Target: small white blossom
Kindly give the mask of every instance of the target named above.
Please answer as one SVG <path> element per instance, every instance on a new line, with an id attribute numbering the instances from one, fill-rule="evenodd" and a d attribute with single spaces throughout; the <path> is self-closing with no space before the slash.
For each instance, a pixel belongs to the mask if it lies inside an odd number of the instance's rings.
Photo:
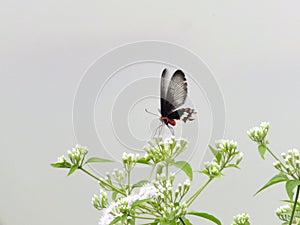
<path id="1" fill-rule="evenodd" d="M 65 163 L 66 162 L 66 158 L 63 154 L 62 156 L 58 157 L 57 162 L 58 163 Z"/>

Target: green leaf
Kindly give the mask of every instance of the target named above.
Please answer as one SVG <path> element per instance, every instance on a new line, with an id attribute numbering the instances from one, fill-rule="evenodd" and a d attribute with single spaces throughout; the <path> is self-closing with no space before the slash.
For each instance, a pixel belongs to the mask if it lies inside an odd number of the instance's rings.
<path id="1" fill-rule="evenodd" d="M 287 181 L 289 180 L 287 176 L 285 174 L 281 173 L 278 174 L 273 177 L 261 188 L 253 195 L 256 195 L 263 190 L 273 185 L 278 183 Z"/>
<path id="2" fill-rule="evenodd" d="M 68 162 L 58 162 L 54 163 L 51 163 L 50 165 L 55 168 L 70 168 L 71 166 L 72 165 Z"/>
<path id="3" fill-rule="evenodd" d="M 74 171 L 78 169 L 78 166 L 76 165 L 72 165 L 70 169 L 68 174 L 66 175 L 69 176 L 73 173 L 76 172 Z"/>
<path id="4" fill-rule="evenodd" d="M 177 225 L 176 221 L 174 220 L 170 221 L 160 221 L 160 223 L 158 224 L 163 225 Z"/>
<path id="5" fill-rule="evenodd" d="M 134 202 L 131 206 L 132 210 L 133 209 L 146 202 L 150 200 L 148 199 L 141 199 L 143 200 L 138 200 Z"/>
<path id="6" fill-rule="evenodd" d="M 141 224 L 139 225 L 157 225 L 159 223 L 157 222 L 153 222 L 149 223 L 150 222 Z"/>
<path id="7" fill-rule="evenodd" d="M 235 164 L 229 164 L 225 167 L 227 168 L 232 167 L 239 169 L 241 168 Z"/>
<path id="8" fill-rule="evenodd" d="M 213 222 L 218 225 L 221 225 L 221 221 L 219 219 L 212 215 L 204 212 L 202 212 L 191 211 L 186 213 L 189 215 L 193 215 L 201 217 L 209 220 Z"/>
<path id="9" fill-rule="evenodd" d="M 209 144 L 209 148 L 215 157 L 217 156 L 215 155 L 219 152 L 217 150 L 210 145 Z"/>
<path id="10" fill-rule="evenodd" d="M 286 182 L 286 191 L 288 195 L 291 200 L 293 199 L 293 192 L 294 188 L 300 185 L 300 181 L 298 180 L 290 180 Z"/>
<path id="11" fill-rule="evenodd" d="M 139 187 L 141 187 L 146 184 L 151 182 L 148 181 L 150 180 L 142 180 L 132 185 L 132 189 Z"/>
<path id="12" fill-rule="evenodd" d="M 264 144 L 260 144 L 258 147 L 258 152 L 259 150 L 260 156 L 263 158 L 261 159 L 265 159 L 265 153 L 267 148 L 266 147 Z"/>
<path id="13" fill-rule="evenodd" d="M 113 225 L 120 221 L 122 218 L 121 216 L 117 216 L 119 217 L 115 217 L 114 220 L 112 220 L 109 224 L 109 225 Z"/>
<path id="14" fill-rule="evenodd" d="M 193 178 L 193 173 L 192 168 L 188 162 L 184 161 L 178 161 L 174 163 L 174 167 L 175 166 L 181 169 L 182 171 L 186 173 L 186 174 L 190 179 L 191 181 Z"/>
<path id="15" fill-rule="evenodd" d="M 290 204 L 294 204 L 294 200 L 280 200 L 283 202 L 290 203 Z M 295 203 L 297 204 L 297 207 L 300 207 L 300 202 Z"/>
<path id="16" fill-rule="evenodd" d="M 93 158 L 89 158 L 85 163 L 85 164 L 95 162 L 115 162 L 112 160 L 106 159 L 95 157 L 91 157 Z"/>
<path id="17" fill-rule="evenodd" d="M 218 163 L 220 162 L 222 158 L 222 153 L 221 155 L 220 151 L 216 150 L 216 149 L 209 145 L 209 147 L 215 158 Z"/>
<path id="18" fill-rule="evenodd" d="M 144 164 L 150 165 L 148 164 L 150 164 L 149 160 L 151 159 L 147 159 L 143 157 L 141 159 L 140 157 L 137 161 L 137 163 Z"/>

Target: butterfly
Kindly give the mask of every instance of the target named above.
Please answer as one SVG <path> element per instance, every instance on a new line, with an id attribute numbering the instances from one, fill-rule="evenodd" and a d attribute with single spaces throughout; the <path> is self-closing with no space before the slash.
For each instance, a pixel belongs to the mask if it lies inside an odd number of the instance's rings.
<path id="1" fill-rule="evenodd" d="M 160 135 L 163 124 L 167 126 L 174 136 L 174 129 L 171 127 L 176 125 L 176 120 L 180 120 L 184 122 L 195 120 L 191 117 L 196 113 L 194 109 L 190 108 L 178 108 L 185 103 L 187 96 L 188 89 L 187 88 L 187 81 L 184 73 L 180 70 L 176 70 L 173 74 L 171 78 L 169 84 L 167 78 L 166 80 L 167 69 L 163 69 L 161 77 L 160 94 L 160 120 L 162 123 L 156 130 L 155 135 L 158 129 Z"/>

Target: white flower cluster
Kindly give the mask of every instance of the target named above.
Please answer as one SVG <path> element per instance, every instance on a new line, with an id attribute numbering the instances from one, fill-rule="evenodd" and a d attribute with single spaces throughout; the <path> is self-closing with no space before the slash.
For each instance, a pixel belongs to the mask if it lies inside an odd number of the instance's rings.
<path id="1" fill-rule="evenodd" d="M 130 171 L 135 165 L 139 158 L 139 154 L 135 154 L 129 153 L 124 152 L 122 158 L 124 166 L 124 168 L 128 171 Z"/>
<path id="2" fill-rule="evenodd" d="M 187 210 L 187 206 L 186 202 L 182 202 L 181 206 L 176 203 L 173 202 L 168 205 L 169 206 L 165 206 L 162 208 L 161 215 L 162 213 L 162 218 L 169 222 L 170 222 L 170 218 L 174 218 L 174 220 L 172 220 L 173 223 L 175 219 L 182 217 L 181 216 L 185 215 Z M 165 223 L 168 224 L 170 223 Z"/>
<path id="3" fill-rule="evenodd" d="M 168 161 L 175 158 L 176 157 L 185 149 L 187 142 L 186 140 L 182 139 L 177 139 L 176 140 L 174 136 L 170 136 L 172 137 L 164 139 L 162 137 L 158 137 L 155 139 L 155 143 L 149 142 L 149 146 L 147 146 L 144 148 L 147 152 L 145 158 L 152 159 L 153 162 L 156 163 L 163 161 Z"/>
<path id="4" fill-rule="evenodd" d="M 182 185 L 180 182 L 174 192 L 174 186 L 173 182 L 175 178 L 175 174 L 171 174 L 168 180 L 164 174 L 161 174 L 156 176 L 156 181 L 153 183 L 157 190 L 157 202 L 160 206 L 159 211 L 162 215 L 162 219 L 165 220 L 166 223 L 170 222 L 170 218 L 173 222 L 182 216 L 185 215 L 187 208 L 187 203 L 184 201 L 182 202 L 181 201 L 185 195 L 186 195 L 190 188 L 190 181 L 188 178 Z M 181 202 L 179 205 L 177 202 Z"/>
<path id="5" fill-rule="evenodd" d="M 96 209 L 100 210 L 107 207 L 108 201 L 108 197 L 106 192 L 101 189 L 100 190 L 100 194 L 98 195 L 95 194 L 92 199 L 92 203 L 93 205 Z"/>
<path id="6" fill-rule="evenodd" d="M 222 175 L 221 171 L 221 167 L 217 162 L 213 161 L 214 162 L 206 162 L 205 165 L 205 170 L 207 171 L 207 175 L 209 175 L 209 177 L 218 177 Z"/>
<path id="7" fill-rule="evenodd" d="M 250 218 L 248 214 L 247 213 L 244 213 L 234 216 L 234 220 L 232 224 L 233 225 L 250 225 L 250 221 L 249 220 Z"/>
<path id="8" fill-rule="evenodd" d="M 84 157 L 88 152 L 88 149 L 85 147 L 83 147 L 77 144 L 76 147 L 71 150 L 68 151 L 68 156 L 73 164 L 77 165 L 81 165 L 80 164 Z"/>
<path id="9" fill-rule="evenodd" d="M 124 152 L 122 158 L 122 159 L 124 163 L 131 162 L 136 163 L 139 158 L 139 154 L 135 154 L 129 153 Z"/>
<path id="10" fill-rule="evenodd" d="M 155 197 L 157 196 L 157 189 L 151 184 L 147 184 L 142 187 L 138 193 L 133 193 L 130 195 L 126 197 L 118 199 L 116 202 L 112 202 L 109 206 L 108 208 L 104 209 L 103 216 L 100 218 L 99 225 L 107 225 L 111 223 L 115 218 L 122 215 L 122 213 L 129 211 L 131 208 L 132 204 L 138 200 L 142 200 Z"/>
<path id="11" fill-rule="evenodd" d="M 282 206 L 276 210 L 276 214 L 279 218 L 280 219 L 284 221 L 289 221 L 291 216 L 292 209 L 291 209 L 290 205 L 284 205 Z"/>
<path id="12" fill-rule="evenodd" d="M 237 142 L 236 142 L 232 140 L 220 140 L 216 142 L 216 145 L 217 149 L 222 151 L 225 152 L 232 154 L 236 152 L 237 146 Z"/>
<path id="13" fill-rule="evenodd" d="M 282 153 L 281 155 L 284 160 L 284 162 L 285 164 L 280 163 L 282 162 L 277 161 L 274 163 L 273 164 L 274 167 L 280 171 L 284 173 L 291 174 L 293 174 L 300 178 L 300 157 L 299 150 L 297 149 L 288 150 L 288 153 Z"/>
<path id="14" fill-rule="evenodd" d="M 259 127 L 255 127 L 246 132 L 252 141 L 259 143 L 263 143 L 268 132 L 270 124 L 268 123 L 270 122 L 262 122 Z"/>

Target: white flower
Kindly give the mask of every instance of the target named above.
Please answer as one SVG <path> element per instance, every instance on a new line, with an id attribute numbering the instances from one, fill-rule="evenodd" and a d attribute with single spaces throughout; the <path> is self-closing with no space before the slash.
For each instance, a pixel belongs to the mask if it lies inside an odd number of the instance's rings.
<path id="1" fill-rule="evenodd" d="M 58 157 L 57 162 L 60 163 L 65 163 L 66 162 L 66 158 L 63 154 L 62 156 Z"/>
<path id="2" fill-rule="evenodd" d="M 216 142 L 216 147 L 221 150 L 225 152 L 227 152 L 232 153 L 236 151 L 237 147 L 237 142 L 236 142 L 232 140 L 220 140 Z"/>
<path id="3" fill-rule="evenodd" d="M 140 190 L 138 195 L 139 195 L 141 199 L 145 199 L 149 198 L 156 197 L 158 193 L 158 190 L 154 187 L 155 186 L 151 184 L 147 184 L 143 186 L 142 186 Z"/>
<path id="4" fill-rule="evenodd" d="M 107 225 L 111 223 L 111 222 L 115 217 L 123 215 L 119 212 L 120 213 L 113 212 L 117 205 L 117 203 L 116 202 L 112 202 L 109 206 L 109 207 L 103 210 L 103 214 L 101 218 L 100 219 L 98 224 L 101 225 Z"/>
<path id="5" fill-rule="evenodd" d="M 269 129 L 270 123 L 268 122 L 261 122 L 260 127 L 264 129 Z"/>

